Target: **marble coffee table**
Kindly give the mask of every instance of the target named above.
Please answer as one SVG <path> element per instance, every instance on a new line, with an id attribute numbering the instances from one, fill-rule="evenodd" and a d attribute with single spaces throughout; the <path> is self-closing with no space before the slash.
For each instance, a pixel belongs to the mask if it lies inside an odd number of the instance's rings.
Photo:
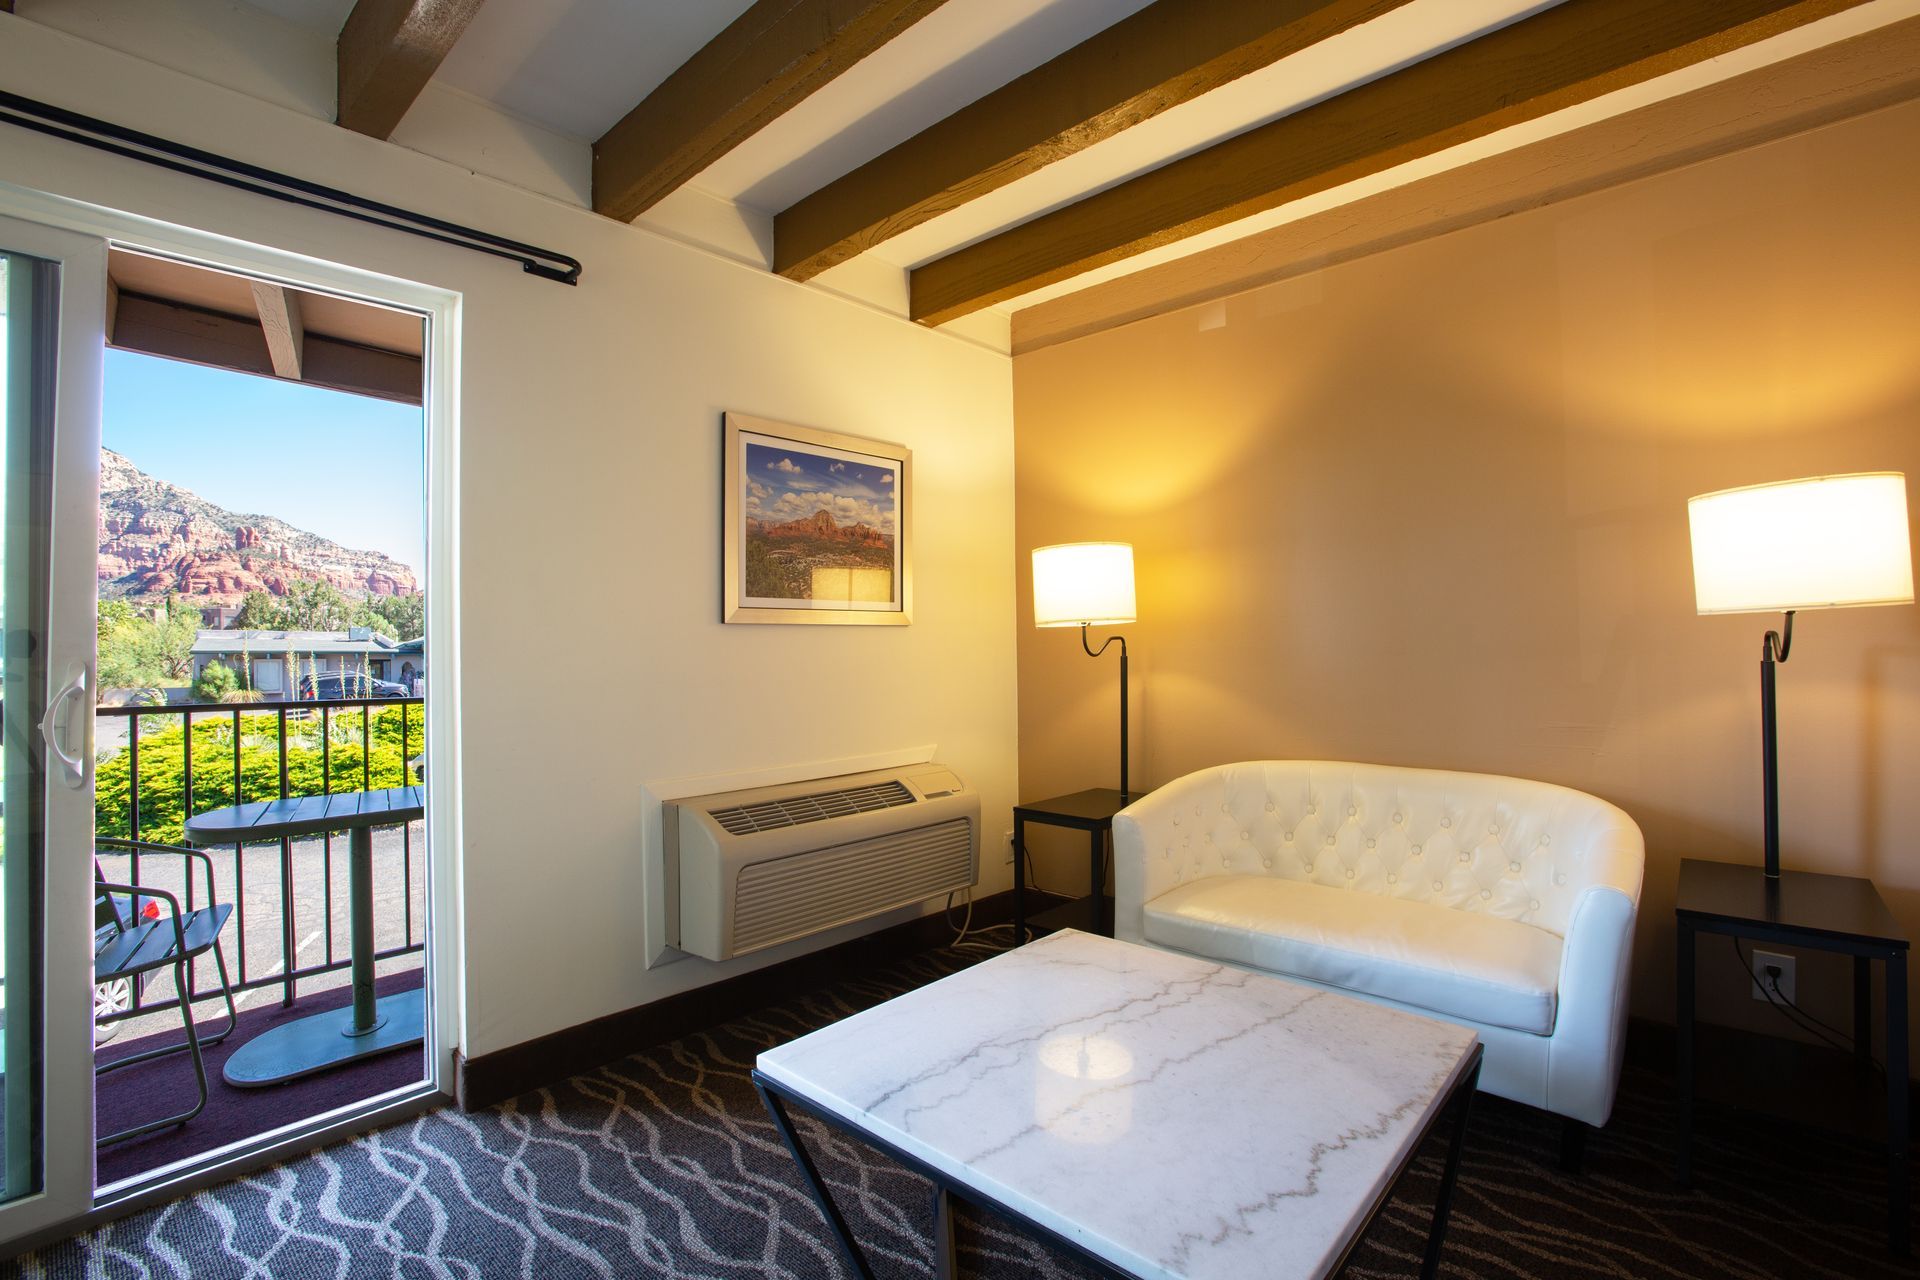
<path id="1" fill-rule="evenodd" d="M 1112 939 L 1064 930 L 760 1054 L 752 1078 L 858 1276 L 873 1274 L 793 1125 L 789 1108 L 797 1107 L 875 1147 L 935 1182 L 937 1259 L 951 1273 L 950 1196 L 1011 1219 L 1113 1275 L 1157 1278 L 1318 1278 L 1337 1271 L 1442 1113 L 1453 1113 L 1453 1131 L 1422 1274 L 1436 1268 L 1482 1047 L 1471 1031 L 1314 988 Z"/>

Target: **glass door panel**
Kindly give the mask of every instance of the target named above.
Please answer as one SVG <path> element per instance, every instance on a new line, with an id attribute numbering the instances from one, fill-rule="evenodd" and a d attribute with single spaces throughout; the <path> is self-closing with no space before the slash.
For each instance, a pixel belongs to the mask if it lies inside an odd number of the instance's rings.
<path id="1" fill-rule="evenodd" d="M 0 1242 L 72 1217 L 90 1206 L 92 1164 L 89 889 L 92 797 L 91 746 L 93 573 L 84 567 L 94 540 L 101 329 L 104 310 L 104 245 L 86 238 L 0 217 L 0 455 L 5 465 L 0 490 Z"/>

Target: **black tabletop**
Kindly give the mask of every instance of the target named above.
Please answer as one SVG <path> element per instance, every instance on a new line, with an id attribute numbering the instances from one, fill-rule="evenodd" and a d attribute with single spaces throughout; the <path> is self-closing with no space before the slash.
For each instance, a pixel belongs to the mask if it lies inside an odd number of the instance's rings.
<path id="1" fill-rule="evenodd" d="M 1724 921 L 1757 923 L 1830 936 L 1889 943 L 1899 948 L 1909 945 L 1900 926 L 1869 879 L 1787 870 L 1771 886 L 1758 865 L 1740 865 L 1688 859 L 1681 862 L 1676 903 L 1678 916 Z"/>
<path id="2" fill-rule="evenodd" d="M 210 845 L 269 840 L 355 828 L 400 824 L 421 818 L 424 813 L 423 787 L 413 786 L 267 801 L 208 811 L 188 818 L 183 827 L 189 844 Z"/>
<path id="3" fill-rule="evenodd" d="M 1124 796 L 1116 789 L 1090 789 L 1015 806 L 1015 814 L 1029 819 L 1040 818 L 1060 824 L 1090 827 L 1109 823 L 1113 816 L 1143 795 L 1145 791 L 1136 791 Z"/>

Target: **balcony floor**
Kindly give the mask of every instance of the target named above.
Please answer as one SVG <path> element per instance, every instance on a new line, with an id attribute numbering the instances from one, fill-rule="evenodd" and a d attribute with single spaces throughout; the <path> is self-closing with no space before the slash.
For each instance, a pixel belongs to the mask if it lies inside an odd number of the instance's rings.
<path id="1" fill-rule="evenodd" d="M 283 1022 L 349 1004 L 351 990 L 344 986 L 303 996 L 289 1009 L 274 1001 L 252 1009 L 242 1007 L 235 1033 L 206 1052 L 210 1095 L 206 1109 L 190 1122 L 99 1150 L 96 1183 L 105 1186 L 425 1078 L 425 1061 L 421 1048 L 396 1051 L 277 1086 L 241 1090 L 226 1084 L 221 1073 L 227 1057 L 246 1041 Z M 191 1058 L 183 1052 L 97 1078 L 96 1099 L 99 1132 L 112 1132 L 187 1106 L 195 1095 Z M 136 1039 L 116 1039 L 99 1048 L 96 1057 L 102 1064 L 182 1037 L 179 1019 L 170 1015 L 168 1030 Z M 378 978 L 375 989 L 381 996 L 420 987 L 423 973 L 416 968 Z M 202 1027 L 224 1023 L 224 1007 L 216 1000 L 195 1005 Z"/>

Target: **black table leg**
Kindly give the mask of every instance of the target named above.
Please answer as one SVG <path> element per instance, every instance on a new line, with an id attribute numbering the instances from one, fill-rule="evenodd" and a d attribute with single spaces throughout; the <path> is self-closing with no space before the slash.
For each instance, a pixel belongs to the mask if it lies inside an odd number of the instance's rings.
<path id="1" fill-rule="evenodd" d="M 1480 1073 L 1481 1059 L 1477 1055 L 1470 1072 L 1457 1087 L 1447 1106 L 1455 1113 L 1452 1119 L 1453 1127 L 1420 1275 L 1422 1280 L 1432 1280 L 1437 1276 L 1473 1099 Z"/>
<path id="2" fill-rule="evenodd" d="M 855 1241 L 843 1217 L 827 1191 L 814 1162 L 801 1143 L 782 1100 L 756 1077 L 754 1083 L 784 1143 L 800 1169 L 808 1189 L 829 1225 L 856 1275 L 862 1280 L 874 1280 L 873 1272 Z"/>
<path id="3" fill-rule="evenodd" d="M 1012 848 L 1014 864 L 1014 942 L 1016 946 L 1023 945 L 1027 940 L 1024 903 L 1025 889 L 1025 867 L 1026 855 L 1024 834 L 1025 820 L 1017 814 L 1013 818 Z"/>
<path id="4" fill-rule="evenodd" d="M 1870 1072 L 1872 1064 L 1871 1041 L 1871 958 L 1863 954 L 1853 957 L 1854 981 L 1854 1035 L 1856 1064 L 1863 1074 Z"/>
<path id="5" fill-rule="evenodd" d="M 1886 958 L 1886 1067 L 1888 1091 L 1888 1144 L 1889 1176 L 1888 1199 L 1889 1249 L 1897 1256 L 1906 1257 L 1910 1249 L 1909 1233 L 1908 1094 L 1908 1008 L 1906 984 L 1906 950 L 1892 951 Z"/>
<path id="6" fill-rule="evenodd" d="M 1093 908 L 1094 932 L 1112 937 L 1113 929 L 1105 896 L 1104 833 L 1097 829 L 1090 833 L 1090 880 Z"/>
<path id="7" fill-rule="evenodd" d="M 1693 1116 L 1694 1070 L 1694 1043 L 1696 938 L 1693 926 L 1682 919 L 1677 932 L 1676 1049 L 1675 1063 L 1678 1108 L 1676 1118 L 1676 1177 L 1680 1187 L 1690 1186 L 1690 1145 Z"/>
<path id="8" fill-rule="evenodd" d="M 953 1196 L 944 1187 L 936 1186 L 934 1193 L 934 1264 L 936 1280 L 957 1280 L 958 1274 L 954 1237 Z"/>

